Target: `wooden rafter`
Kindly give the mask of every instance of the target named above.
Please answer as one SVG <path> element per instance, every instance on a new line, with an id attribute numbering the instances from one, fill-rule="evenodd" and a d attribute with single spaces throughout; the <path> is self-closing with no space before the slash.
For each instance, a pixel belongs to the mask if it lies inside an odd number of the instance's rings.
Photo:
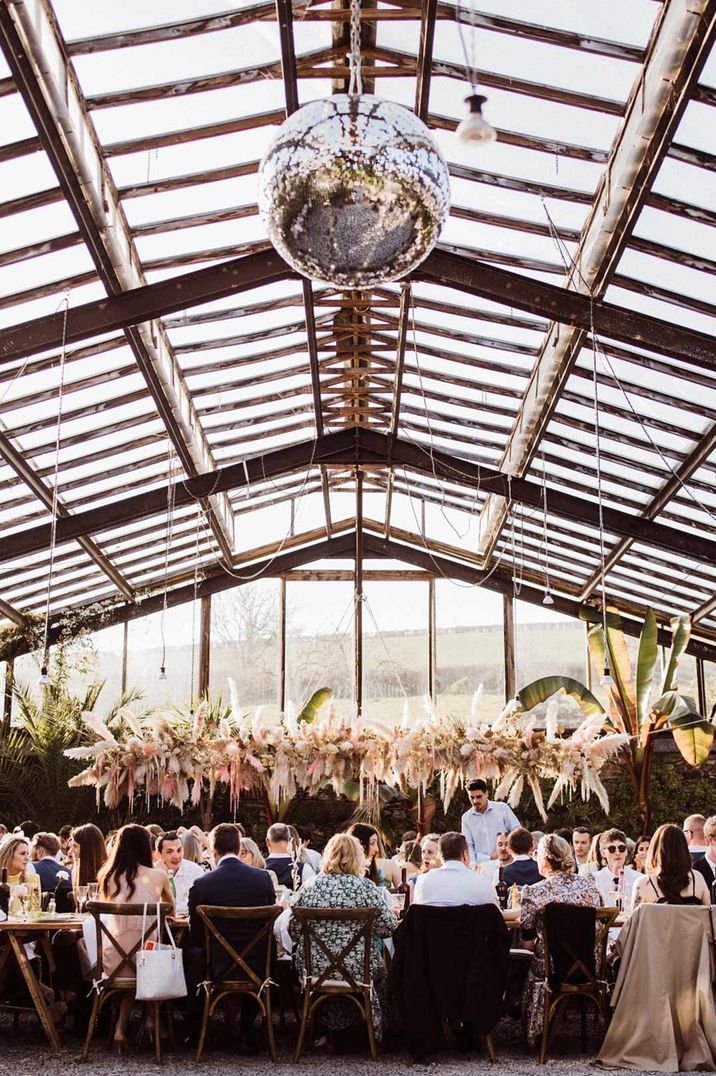
<path id="1" fill-rule="evenodd" d="M 587 297 L 601 295 L 613 277 L 621 255 L 698 79 L 716 36 L 716 3 L 712 0 L 700 0 L 695 5 L 686 0 L 670 0 L 664 6 L 644 64 L 630 96 L 624 124 L 614 145 L 571 267 L 566 274 L 566 289 Z M 556 324 L 546 333 L 544 345 L 501 460 L 501 467 L 513 475 L 525 474 L 557 399 L 579 354 L 588 326 L 574 324 L 572 329 L 565 332 Z M 489 556 L 507 516 L 505 503 L 493 497 L 485 508 L 480 543 L 481 552 Z M 594 325 L 601 334 L 611 335 L 594 316 Z"/>

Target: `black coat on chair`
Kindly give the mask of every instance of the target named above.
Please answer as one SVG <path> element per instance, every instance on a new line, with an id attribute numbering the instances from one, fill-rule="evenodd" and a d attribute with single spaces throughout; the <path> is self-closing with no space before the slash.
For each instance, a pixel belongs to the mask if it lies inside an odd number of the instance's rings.
<path id="1" fill-rule="evenodd" d="M 502 1015 L 509 960 L 509 933 L 499 909 L 494 905 L 439 907 L 412 904 L 394 935 L 395 953 L 390 980 L 411 1056 L 419 1060 L 444 1047 L 443 1020 L 457 1021 L 478 1035 L 488 1034 Z"/>

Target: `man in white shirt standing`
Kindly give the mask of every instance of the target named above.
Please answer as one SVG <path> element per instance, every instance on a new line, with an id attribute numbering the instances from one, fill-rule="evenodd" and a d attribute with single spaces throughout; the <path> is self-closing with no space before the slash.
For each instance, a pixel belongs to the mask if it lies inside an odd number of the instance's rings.
<path id="1" fill-rule="evenodd" d="M 440 837 L 439 844 L 443 865 L 418 877 L 415 884 L 414 903 L 428 905 L 445 907 L 449 906 L 498 904 L 497 895 L 492 882 L 470 869 L 470 861 L 467 840 L 463 834 L 455 832 L 447 832 Z"/>
<path id="2" fill-rule="evenodd" d="M 170 889 L 173 886 L 177 916 L 183 917 L 188 914 L 188 895 L 191 887 L 196 879 L 203 876 L 205 872 L 201 866 L 184 858 L 184 848 L 181 839 L 176 831 L 168 831 L 157 838 L 156 849 L 160 857 L 157 866 L 166 871 L 170 878 Z"/>
<path id="3" fill-rule="evenodd" d="M 482 780 L 478 779 L 470 782 L 466 788 L 472 807 L 462 815 L 461 830 L 467 841 L 471 864 L 479 863 L 497 858 L 496 847 L 498 833 L 508 833 L 520 826 L 520 822 L 507 803 L 489 801 L 487 793 L 487 784 Z"/>

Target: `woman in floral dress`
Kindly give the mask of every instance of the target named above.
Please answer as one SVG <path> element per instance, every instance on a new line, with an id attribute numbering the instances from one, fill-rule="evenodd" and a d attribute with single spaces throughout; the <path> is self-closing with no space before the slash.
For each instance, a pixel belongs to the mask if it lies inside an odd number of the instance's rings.
<path id="1" fill-rule="evenodd" d="M 521 925 L 525 947 L 534 948 L 534 957 L 525 985 L 523 1000 L 523 1018 L 528 1042 L 533 1045 L 542 1035 L 545 998 L 544 986 L 545 972 L 542 909 L 551 902 L 596 908 L 602 906 L 602 898 L 591 875 L 580 876 L 574 873 L 575 863 L 569 843 L 556 835 L 547 835 L 540 840 L 537 851 L 538 866 L 544 880 L 523 889 L 521 904 Z"/>
<path id="2" fill-rule="evenodd" d="M 292 907 L 324 909 L 377 908 L 380 914 L 374 922 L 374 939 L 371 964 L 373 978 L 372 1007 L 376 1038 L 381 1038 L 386 996 L 386 973 L 381 950 L 375 939 L 389 937 L 398 926 L 397 918 L 388 905 L 384 893 L 368 878 L 364 878 L 365 866 L 363 847 L 356 838 L 347 834 L 337 834 L 330 839 L 323 854 L 321 872 L 311 884 L 302 888 L 293 901 Z M 335 998 L 323 1003 L 320 1009 L 330 1030 L 338 1030 L 356 1024 L 359 1010 L 347 999 Z M 338 954 L 355 933 L 356 923 L 335 921 L 318 924 L 316 931 L 331 952 Z M 344 962 L 349 972 L 358 982 L 362 981 L 364 952 L 362 942 L 352 949 Z M 327 956 L 315 945 L 311 953 L 314 974 L 320 975 L 328 963 Z M 293 942 L 300 940 L 301 928 L 295 917 L 291 917 L 288 929 Z M 295 955 L 299 976 L 305 973 L 304 949 L 302 944 L 297 947 Z"/>

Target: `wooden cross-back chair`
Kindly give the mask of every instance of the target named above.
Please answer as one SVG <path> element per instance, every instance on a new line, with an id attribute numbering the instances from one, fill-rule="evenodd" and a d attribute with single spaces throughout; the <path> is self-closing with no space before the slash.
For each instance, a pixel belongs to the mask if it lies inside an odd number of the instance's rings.
<path id="1" fill-rule="evenodd" d="M 606 980 L 606 951 L 610 928 L 620 912 L 615 908 L 601 908 L 595 909 L 564 904 L 554 903 L 545 906 L 542 912 L 545 974 L 544 983 L 545 999 L 540 1064 L 545 1064 L 549 1044 L 557 1028 L 564 1003 L 578 997 L 582 1002 L 581 1023 L 582 1051 L 587 1049 L 586 1003 L 591 1000 L 606 1023 L 608 1019 L 608 984 Z M 585 928 L 593 926 L 594 934 L 589 936 L 590 952 L 595 955 L 587 963 L 577 952 L 559 925 L 566 911 L 574 921 L 584 920 Z M 559 951 L 564 966 L 557 982 L 553 972 L 553 960 Z"/>
<path id="2" fill-rule="evenodd" d="M 221 1000 L 232 994 L 249 996 L 255 999 L 263 1016 L 270 1055 L 273 1061 L 277 1061 L 273 1024 L 270 971 L 273 948 L 273 925 L 282 910 L 278 905 L 255 907 L 229 907 L 200 905 L 195 909 L 204 926 L 206 965 L 206 978 L 202 986 L 205 992 L 201 1027 L 195 1059 L 199 1060 L 203 1051 L 210 1016 Z M 255 931 L 239 951 L 221 930 L 221 923 L 239 923 L 255 924 Z M 261 971 L 257 972 L 248 960 L 260 944 L 265 944 L 265 952 L 260 958 Z M 231 964 L 219 977 L 215 975 L 217 955 L 227 956 Z"/>
<path id="3" fill-rule="evenodd" d="M 319 909 L 295 907 L 292 912 L 301 927 L 304 952 L 305 974 L 302 1014 L 298 1040 L 293 1063 L 298 1062 L 302 1052 L 307 1028 L 312 1030 L 315 1013 L 319 1006 L 329 998 L 344 997 L 354 1002 L 366 1024 L 372 1060 L 378 1060 L 371 1006 L 372 979 L 371 960 L 374 924 L 379 915 L 379 909 Z M 332 950 L 321 935 L 321 927 L 334 922 L 350 923 L 356 925 L 353 934 L 339 951 Z M 361 976 L 358 980 L 346 965 L 347 959 L 362 943 L 364 944 Z M 314 970 L 314 947 L 327 961 L 319 975 Z"/>
<path id="4" fill-rule="evenodd" d="M 164 936 L 167 916 L 173 913 L 173 906 L 168 903 L 133 903 L 89 901 L 86 908 L 95 920 L 97 956 L 92 1010 L 80 1061 L 87 1061 L 98 1017 L 106 1001 L 119 995 L 136 992 L 136 957 L 147 941 L 153 940 L 161 941 Z M 112 932 L 105 919 L 109 916 L 124 920 L 132 917 L 141 923 L 137 940 L 130 948 L 125 949 Z M 152 1006 L 153 1018 L 153 1035 L 156 1061 L 161 1064 L 160 1007 L 162 1002 L 144 1002 Z M 112 972 L 107 975 L 104 970 L 105 962 L 103 943 L 105 939 L 121 959 Z M 146 919 L 142 921 L 146 907 Z"/>

